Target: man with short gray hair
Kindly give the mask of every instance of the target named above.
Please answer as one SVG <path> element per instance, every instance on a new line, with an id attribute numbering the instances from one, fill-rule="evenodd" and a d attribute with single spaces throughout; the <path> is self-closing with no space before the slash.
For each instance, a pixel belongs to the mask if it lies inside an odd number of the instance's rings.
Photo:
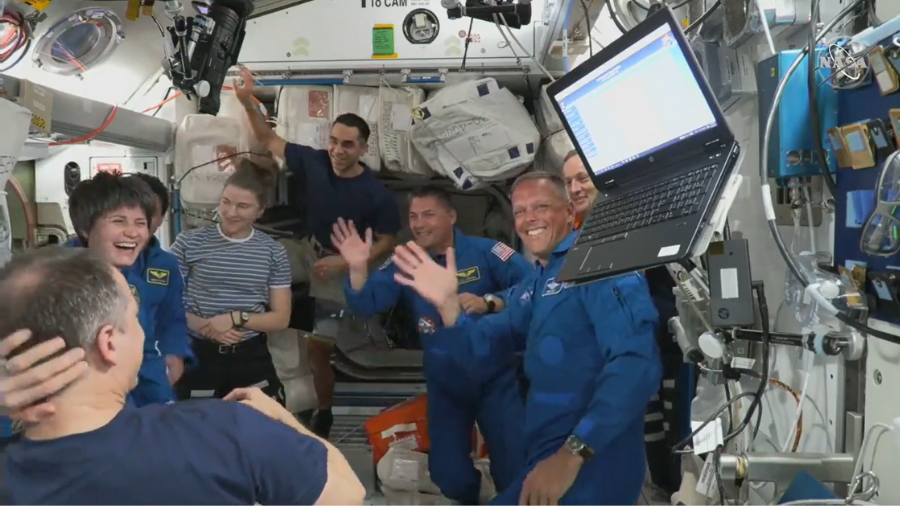
<path id="1" fill-rule="evenodd" d="M 505 311 L 472 321 L 460 309 L 454 249 L 447 249 L 446 267 L 438 264 L 414 242 L 395 248 L 396 281 L 411 288 L 435 306 L 445 327 L 433 336 L 432 348 L 455 359 L 475 380 L 491 374 L 518 349 L 525 348 L 526 373 L 530 382 L 524 420 L 509 420 L 524 425 L 527 463 L 515 481 L 495 498 L 492 504 L 636 504 L 645 476 L 643 433 L 645 407 L 658 386 L 661 368 L 654 336 L 658 316 L 642 274 L 632 273 L 587 284 L 571 285 L 556 278 L 577 233 L 573 231 L 574 208 L 566 193 L 565 181 L 547 172 L 531 172 L 519 177 L 512 186 L 511 197 L 516 231 L 524 246 L 538 259 L 535 275 L 510 289 Z"/>
<path id="2" fill-rule="evenodd" d="M 84 249 L 46 248 L 18 258 L 0 270 L 0 336 L 9 336 L 21 329 L 29 329 L 33 337 L 6 356 L 12 361 L 61 335 L 67 349 L 83 348 L 88 368 L 77 379 L 45 401 L 53 405 L 53 411 L 25 429 L 22 439 L 7 447 L 10 496 L 16 504 L 361 504 L 366 492 L 340 453 L 331 445 L 311 435 L 284 408 L 257 389 L 238 389 L 223 400 L 208 400 L 138 408 L 125 403 L 127 395 L 135 387 L 143 356 L 144 334 L 138 320 L 138 306 L 124 277 L 113 266 Z"/>

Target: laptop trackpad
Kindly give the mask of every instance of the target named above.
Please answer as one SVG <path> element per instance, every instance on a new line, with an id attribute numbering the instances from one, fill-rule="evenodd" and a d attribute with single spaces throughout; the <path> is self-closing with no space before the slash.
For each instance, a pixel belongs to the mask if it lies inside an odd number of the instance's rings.
<path id="1" fill-rule="evenodd" d="M 611 269 L 613 267 L 613 263 L 604 260 L 602 250 L 605 248 L 599 248 L 592 245 L 585 256 L 580 270 L 583 272 L 600 272 Z"/>

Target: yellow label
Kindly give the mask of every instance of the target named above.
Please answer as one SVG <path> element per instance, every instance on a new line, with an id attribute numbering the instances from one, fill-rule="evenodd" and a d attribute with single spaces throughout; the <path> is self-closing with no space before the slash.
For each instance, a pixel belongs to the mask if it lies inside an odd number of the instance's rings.
<path id="1" fill-rule="evenodd" d="M 687 17 L 686 17 L 682 19 L 681 24 L 682 24 L 684 29 L 688 28 L 690 24 L 689 18 Z"/>
<path id="2" fill-rule="evenodd" d="M 476 281 L 480 279 L 480 269 L 476 266 L 474 267 L 468 268 L 457 271 L 458 284 L 463 284 L 470 283 Z"/>
<path id="3" fill-rule="evenodd" d="M 24 3 L 39 11 L 44 11 L 48 7 L 52 0 L 18 0 L 22 3 Z"/>

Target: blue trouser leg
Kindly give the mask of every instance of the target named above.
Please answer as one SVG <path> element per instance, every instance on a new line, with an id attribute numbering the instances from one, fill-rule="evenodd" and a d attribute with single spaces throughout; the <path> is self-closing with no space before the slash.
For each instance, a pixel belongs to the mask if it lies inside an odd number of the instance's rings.
<path id="1" fill-rule="evenodd" d="M 164 357 L 145 355 L 138 376 L 138 383 L 135 389 L 130 394 L 131 401 L 138 407 L 153 404 L 166 404 L 174 400 L 174 393 L 167 376 L 166 371 L 166 366 Z"/>
<path id="2" fill-rule="evenodd" d="M 446 497 L 464 504 L 477 504 L 480 492 L 481 475 L 475 468 L 471 457 L 472 447 L 472 431 L 475 420 L 472 391 L 469 396 L 460 395 L 469 383 L 463 378 L 454 379 L 461 383 L 459 391 L 451 391 L 444 385 L 439 385 L 426 379 L 428 404 L 428 429 L 431 446 L 429 458 L 429 470 L 432 480 Z"/>
<path id="3" fill-rule="evenodd" d="M 490 471 L 497 490 L 502 491 L 510 486 L 526 464 L 525 456 L 526 446 L 524 438 L 524 402 L 520 394 L 518 378 L 514 369 L 506 372 L 484 385 L 481 390 L 481 395 L 478 401 L 476 420 L 485 441 L 490 461 Z"/>

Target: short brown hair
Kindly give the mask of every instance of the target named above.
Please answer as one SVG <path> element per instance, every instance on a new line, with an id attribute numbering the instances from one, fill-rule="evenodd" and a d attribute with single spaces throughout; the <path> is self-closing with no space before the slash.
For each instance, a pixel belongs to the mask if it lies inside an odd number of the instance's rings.
<path id="1" fill-rule="evenodd" d="M 577 149 L 571 149 L 566 155 L 564 159 L 564 164 L 574 157 L 579 156 Z"/>
<path id="2" fill-rule="evenodd" d="M 264 208 L 268 207 L 270 198 L 270 191 L 274 188 L 277 176 L 272 170 L 262 167 L 255 163 L 247 159 L 241 159 L 237 169 L 226 181 L 225 186 L 233 186 L 252 192 L 257 199 L 260 206 Z"/>

